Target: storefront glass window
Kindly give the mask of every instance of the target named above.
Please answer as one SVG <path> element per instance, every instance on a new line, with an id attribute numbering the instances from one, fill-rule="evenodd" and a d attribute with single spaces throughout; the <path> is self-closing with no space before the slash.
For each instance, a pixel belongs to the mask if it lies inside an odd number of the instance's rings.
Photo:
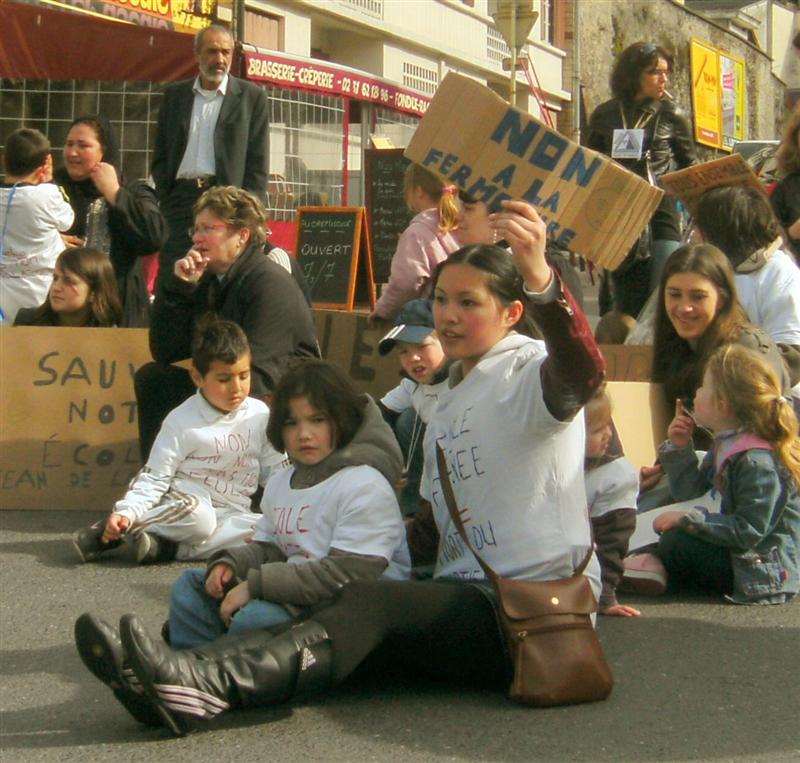
<path id="1" fill-rule="evenodd" d="M 410 141 L 420 120 L 418 117 L 380 107 L 376 107 L 373 111 L 374 117 L 374 124 L 371 132 L 381 137 L 388 138 L 396 148 L 406 147 Z"/>
<path id="2" fill-rule="evenodd" d="M 345 102 L 344 98 L 276 88 L 267 88 L 270 106 L 270 164 L 269 203 L 272 219 L 278 222 L 294 220 L 296 207 L 319 205 L 340 206 L 343 202 L 343 191 Z"/>

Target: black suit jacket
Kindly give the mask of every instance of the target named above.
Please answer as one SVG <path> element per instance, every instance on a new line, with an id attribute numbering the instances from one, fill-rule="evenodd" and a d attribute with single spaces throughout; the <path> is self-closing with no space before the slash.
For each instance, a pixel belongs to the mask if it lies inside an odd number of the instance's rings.
<path id="1" fill-rule="evenodd" d="M 266 197 L 269 159 L 268 138 L 268 106 L 266 93 L 264 89 L 244 80 L 229 76 L 227 91 L 224 97 L 214 135 L 216 185 L 233 185 L 252 192 L 264 201 Z M 194 78 L 168 86 L 164 94 L 158 120 L 157 131 L 151 169 L 159 199 L 163 201 L 168 197 L 174 185 L 177 172 L 186 149 L 194 97 Z"/>

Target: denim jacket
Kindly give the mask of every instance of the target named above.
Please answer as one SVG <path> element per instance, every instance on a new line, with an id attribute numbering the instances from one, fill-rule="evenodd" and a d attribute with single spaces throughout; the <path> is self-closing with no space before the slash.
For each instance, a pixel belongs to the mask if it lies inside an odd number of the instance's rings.
<path id="1" fill-rule="evenodd" d="M 731 437 L 741 436 L 734 432 L 719 436 L 700 465 L 693 448 L 661 448 L 660 457 L 675 500 L 682 501 L 697 497 L 716 485 L 721 494 L 721 512 L 715 513 L 693 509 L 682 518 L 680 526 L 682 530 L 708 543 L 729 548 L 733 571 L 733 593 L 729 599 L 736 603 L 784 603 L 800 591 L 800 574 L 798 555 L 800 548 L 800 494 L 793 480 L 776 460 L 772 450 L 753 448 L 736 451 L 717 468 L 715 458 L 720 448 L 729 448 Z"/>

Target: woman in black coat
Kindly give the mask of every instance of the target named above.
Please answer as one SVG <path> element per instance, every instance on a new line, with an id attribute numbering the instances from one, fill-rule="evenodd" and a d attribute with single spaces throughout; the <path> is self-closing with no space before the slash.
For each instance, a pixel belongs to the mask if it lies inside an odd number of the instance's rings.
<path id="1" fill-rule="evenodd" d="M 587 146 L 609 156 L 627 169 L 654 183 L 665 173 L 695 164 L 696 160 L 691 129 L 683 112 L 671 99 L 667 91 L 673 61 L 671 56 L 664 48 L 653 43 L 640 42 L 627 47 L 616 61 L 610 80 L 613 98 L 597 107 L 590 117 Z M 669 254 L 679 246 L 682 237 L 676 199 L 665 195 L 651 219 L 651 239 L 636 252 L 632 252 L 620 268 L 612 274 L 617 309 L 634 317 L 638 315 L 650 293 L 658 286 L 661 272 Z"/>
<path id="2" fill-rule="evenodd" d="M 148 327 L 150 306 L 145 277 L 140 258 L 158 251 L 166 239 L 168 230 L 152 189 L 143 182 L 124 180 L 120 171 L 116 136 L 108 120 L 98 115 L 78 117 L 70 126 L 64 150 L 64 166 L 55 173 L 55 181 L 64 189 L 75 212 L 75 222 L 66 235 L 68 245 L 94 247 L 109 254 L 115 272 L 123 305 L 123 327 Z"/>

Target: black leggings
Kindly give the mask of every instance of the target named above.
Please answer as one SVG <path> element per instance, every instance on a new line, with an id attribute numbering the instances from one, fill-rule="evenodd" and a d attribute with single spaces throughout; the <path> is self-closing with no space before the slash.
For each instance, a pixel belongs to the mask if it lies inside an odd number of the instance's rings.
<path id="1" fill-rule="evenodd" d="M 187 370 L 181 367 L 163 363 L 151 362 L 139 368 L 134 377 L 134 386 L 137 405 L 141 460 L 146 463 L 153 444 L 164 420 L 170 411 L 192 396 L 196 388 Z"/>
<path id="2" fill-rule="evenodd" d="M 333 653 L 331 678 L 334 684 L 343 681 L 369 656 L 380 664 L 385 664 L 423 678 L 481 686 L 503 687 L 507 685 L 509 668 L 494 609 L 486 595 L 474 586 L 455 581 L 379 581 L 348 583 L 335 602 L 314 613 L 311 618 L 323 625 L 331 639 Z"/>

